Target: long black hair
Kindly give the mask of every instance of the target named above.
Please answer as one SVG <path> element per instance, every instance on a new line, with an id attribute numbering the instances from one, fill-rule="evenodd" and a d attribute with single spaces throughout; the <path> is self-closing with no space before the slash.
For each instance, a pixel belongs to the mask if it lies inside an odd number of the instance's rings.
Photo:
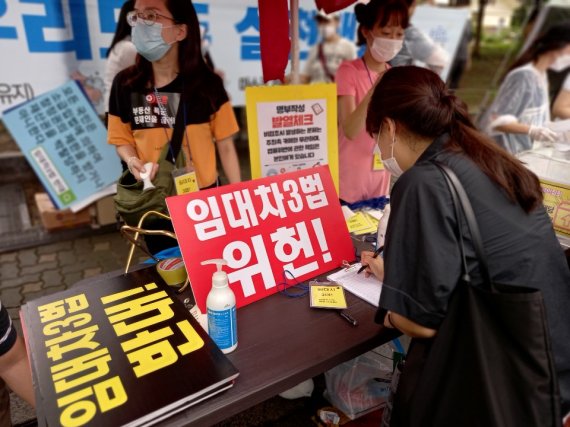
<path id="1" fill-rule="evenodd" d="M 376 86 L 369 104 L 366 119 L 366 130 L 370 135 L 378 133 L 382 122 L 388 117 L 414 135 L 433 139 L 445 133 L 451 134 L 445 149 L 462 153 L 471 159 L 489 178 L 503 189 L 510 200 L 520 205 L 525 212 L 530 212 L 542 202 L 542 191 L 537 177 L 516 158 L 501 148 L 492 140 L 477 130 L 469 117 L 466 104 L 453 94 L 437 74 L 427 69 L 413 66 L 404 66 L 388 69 Z"/>
<path id="2" fill-rule="evenodd" d="M 178 42 L 178 57 L 179 71 L 184 80 L 184 97 L 188 97 L 193 93 L 198 93 L 210 99 L 208 88 L 212 81 L 217 80 L 216 83 L 223 84 L 220 77 L 205 63 L 202 53 L 199 21 L 193 4 L 191 0 L 164 0 L 166 6 L 172 15 L 175 24 L 185 24 L 187 28 L 187 35 L 185 39 Z M 140 87 L 152 87 L 153 79 L 152 63 L 138 54 L 135 65 L 126 70 L 125 84 Z"/>
<path id="3" fill-rule="evenodd" d="M 110 53 L 116 44 L 124 39 L 131 34 L 131 28 L 127 21 L 126 17 L 128 13 L 134 9 L 135 0 L 127 0 L 122 6 L 119 15 L 116 30 L 112 41 L 107 52 L 106 57 L 108 58 Z"/>
<path id="4" fill-rule="evenodd" d="M 536 61 L 540 55 L 555 50 L 561 49 L 570 44 L 570 21 L 566 21 L 566 22 L 552 26 L 540 35 L 511 66 L 507 72 L 507 73 L 527 63 Z"/>

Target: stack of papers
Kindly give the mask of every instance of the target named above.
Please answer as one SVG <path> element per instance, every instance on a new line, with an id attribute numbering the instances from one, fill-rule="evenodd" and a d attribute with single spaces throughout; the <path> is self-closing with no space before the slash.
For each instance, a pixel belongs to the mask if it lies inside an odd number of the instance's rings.
<path id="1" fill-rule="evenodd" d="M 328 276 L 326 279 L 337 282 L 343 286 L 348 291 L 378 308 L 382 285 L 382 282 L 373 276 L 367 277 L 365 276 L 364 272 L 360 274 L 357 273 L 361 266 L 359 262 L 346 269 L 342 269 Z"/>
<path id="2" fill-rule="evenodd" d="M 372 233 L 376 233 L 377 231 L 379 219 L 382 217 L 382 210 L 360 210 L 355 212 L 351 210 L 346 206 L 343 206 L 342 209 L 347 225 L 349 232 L 355 235 L 359 235 Z"/>

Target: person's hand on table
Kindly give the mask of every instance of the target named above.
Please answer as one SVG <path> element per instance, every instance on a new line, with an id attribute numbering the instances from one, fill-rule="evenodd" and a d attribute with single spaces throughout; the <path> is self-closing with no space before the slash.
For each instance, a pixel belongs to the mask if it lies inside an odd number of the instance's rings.
<path id="1" fill-rule="evenodd" d="M 529 128 L 528 134 L 533 141 L 553 142 L 560 138 L 559 137 L 558 134 L 554 131 L 546 127 L 536 126 L 531 125 Z"/>
<path id="2" fill-rule="evenodd" d="M 374 252 L 370 251 L 361 251 L 361 265 L 367 265 L 365 270 L 366 276 L 374 275 L 378 279 L 382 282 L 384 275 L 384 262 L 382 257 L 380 256 L 373 258 Z"/>

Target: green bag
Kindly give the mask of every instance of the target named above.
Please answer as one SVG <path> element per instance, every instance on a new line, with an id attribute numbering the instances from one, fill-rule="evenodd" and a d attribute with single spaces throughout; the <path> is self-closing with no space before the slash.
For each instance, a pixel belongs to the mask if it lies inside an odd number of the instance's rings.
<path id="1" fill-rule="evenodd" d="M 171 140 L 164 146 L 158 160 L 159 168 L 155 178 L 152 182 L 156 188 L 143 192 L 144 185 L 142 181 L 137 181 L 129 170 L 124 171 L 117 183 L 117 192 L 113 199 L 117 211 L 127 225 L 137 226 L 140 219 L 146 212 L 151 210 L 160 212 L 168 215 L 168 211 L 165 198 L 176 194 L 175 184 L 171 172 L 176 168 L 184 167 L 184 155 L 181 149 L 185 123 L 184 107 L 181 94 L 175 123 Z M 169 150 L 172 149 L 172 160 L 168 159 Z M 176 166 L 173 162 L 176 158 Z M 148 227 L 145 223 L 145 228 L 153 228 Z"/>
<path id="2" fill-rule="evenodd" d="M 117 192 L 114 198 L 115 208 L 127 225 L 137 226 L 139 221 L 145 212 L 152 210 L 168 214 L 165 198 L 176 194 L 175 185 L 172 176 L 172 172 L 175 168 L 172 162 L 166 159 L 169 149 L 169 144 L 166 144 L 161 152 L 158 163 L 159 168 L 154 180 L 152 182 L 156 188 L 143 192 L 143 182 L 136 180 L 129 170 L 124 171 L 117 183 Z M 177 156 L 176 167 L 184 167 L 183 154 L 181 153 Z"/>

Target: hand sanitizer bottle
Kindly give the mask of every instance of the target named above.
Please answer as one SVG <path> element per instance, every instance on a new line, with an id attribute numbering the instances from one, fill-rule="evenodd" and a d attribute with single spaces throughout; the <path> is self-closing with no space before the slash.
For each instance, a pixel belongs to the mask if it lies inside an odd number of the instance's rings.
<path id="1" fill-rule="evenodd" d="M 207 297 L 206 303 L 208 324 L 208 332 L 210 336 L 222 351 L 227 354 L 236 349 L 238 343 L 237 336 L 236 301 L 234 293 L 229 286 L 227 273 L 222 270 L 222 265 L 227 265 L 227 261 L 223 259 L 204 260 L 201 265 L 215 264 L 217 269 L 212 278 L 212 288 Z"/>

